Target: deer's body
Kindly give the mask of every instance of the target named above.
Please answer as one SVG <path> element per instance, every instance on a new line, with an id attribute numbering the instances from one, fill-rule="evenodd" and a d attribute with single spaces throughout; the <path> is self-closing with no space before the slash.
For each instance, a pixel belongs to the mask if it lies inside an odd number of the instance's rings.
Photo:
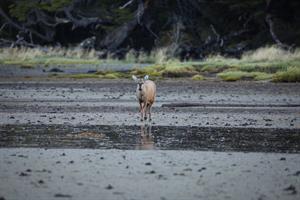
<path id="1" fill-rule="evenodd" d="M 140 110 L 141 116 L 141 121 L 143 121 L 143 119 L 147 120 L 147 113 L 149 117 L 149 120 L 151 120 L 151 108 L 155 100 L 156 92 L 156 86 L 154 82 L 150 80 L 148 80 L 148 76 L 147 75 L 143 78 L 145 79 L 139 79 L 134 76 L 133 75 L 133 79 L 137 82 L 138 85 L 137 86 L 136 93 L 137 97 L 140 107 L 139 112 Z"/>

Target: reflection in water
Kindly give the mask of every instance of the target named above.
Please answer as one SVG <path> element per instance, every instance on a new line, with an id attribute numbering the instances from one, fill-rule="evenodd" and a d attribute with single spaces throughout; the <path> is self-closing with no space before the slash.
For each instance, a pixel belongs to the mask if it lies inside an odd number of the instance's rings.
<path id="1" fill-rule="evenodd" d="M 93 125 L 81 126 L 64 125 L 4 125 L 0 126 L 0 148 L 7 147 L 29 147 L 52 148 L 83 148 L 106 149 L 138 149 L 183 150 L 202 150 L 225 151 L 262 152 L 283 152 L 300 153 L 300 147 L 299 143 L 300 139 L 299 129 L 287 129 L 267 128 L 263 129 L 257 128 L 234 128 L 212 127 L 165 126 L 152 126 L 149 124 L 145 124 L 137 126 L 107 126 L 103 125 L 97 126 Z"/>
<path id="2" fill-rule="evenodd" d="M 141 126 L 140 145 L 137 146 L 137 149 L 144 150 L 149 150 L 154 149 L 154 144 L 153 137 L 151 133 L 151 124 L 142 124 Z"/>

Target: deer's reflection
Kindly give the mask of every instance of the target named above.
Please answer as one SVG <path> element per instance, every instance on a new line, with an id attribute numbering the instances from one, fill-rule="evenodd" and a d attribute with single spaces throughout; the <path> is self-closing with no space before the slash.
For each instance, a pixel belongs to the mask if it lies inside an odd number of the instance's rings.
<path id="1" fill-rule="evenodd" d="M 140 140 L 140 146 L 139 144 L 138 149 L 145 150 L 155 149 L 154 148 L 154 144 L 153 137 L 151 133 L 151 124 L 143 124 L 141 125 Z"/>

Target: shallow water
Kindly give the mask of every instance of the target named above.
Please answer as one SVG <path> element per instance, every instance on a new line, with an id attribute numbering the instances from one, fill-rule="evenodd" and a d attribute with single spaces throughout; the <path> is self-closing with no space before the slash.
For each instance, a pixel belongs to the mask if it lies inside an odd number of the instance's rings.
<path id="1" fill-rule="evenodd" d="M 104 149 L 121 149 L 125 150 L 140 149 L 179 150 L 202 150 L 225 151 L 260 152 L 289 152 L 291 153 L 300 152 L 300 140 L 299 129 L 245 128 L 200 127 L 184 126 L 153 126 L 146 124 L 139 126 L 119 126 L 97 125 L 82 126 L 60 125 L 5 125 L 0 127 L 0 147 L 30 147 L 53 148 L 81 148 Z"/>

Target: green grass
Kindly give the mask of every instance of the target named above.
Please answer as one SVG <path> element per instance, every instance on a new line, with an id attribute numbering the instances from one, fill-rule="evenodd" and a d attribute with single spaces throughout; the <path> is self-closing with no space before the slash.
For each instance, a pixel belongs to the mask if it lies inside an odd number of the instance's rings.
<path id="1" fill-rule="evenodd" d="M 173 78 L 191 77 L 198 74 L 200 73 L 194 68 L 195 67 L 189 65 L 185 65 L 185 63 L 175 62 L 177 61 L 172 61 L 162 64 L 158 64 L 150 66 L 143 68 L 137 68 L 131 71 L 131 75 L 132 74 L 140 76 L 149 75 L 150 77 L 154 77 Z"/>
<path id="2" fill-rule="evenodd" d="M 273 76 L 274 75 L 266 73 L 260 72 L 252 72 L 253 75 L 254 73 L 254 80 L 258 81 L 267 80 L 271 80 Z"/>
<path id="3" fill-rule="evenodd" d="M 289 67 L 286 71 L 278 72 L 274 74 L 272 80 L 275 82 L 300 82 L 300 67 Z"/>
<path id="4" fill-rule="evenodd" d="M 68 78 L 79 79 L 83 79 L 98 78 L 96 79 L 101 78 L 101 75 L 93 74 L 92 74 L 68 74 L 64 75 L 57 75 L 58 78 Z"/>
<path id="5" fill-rule="evenodd" d="M 86 73 L 80 74 L 52 74 L 49 76 L 60 78 L 64 78 L 81 79 L 92 79 L 90 78 L 97 79 L 116 79 L 125 78 L 129 78 L 130 74 L 127 72 L 122 72 L 104 71 L 99 71 L 95 73 L 91 73 L 85 74 Z"/>
<path id="6" fill-rule="evenodd" d="M 32 68 L 39 65 L 48 66 L 81 66 L 100 65 L 108 63 L 121 65 L 127 63 L 152 63 L 149 67 L 137 67 L 127 72 L 103 71 L 92 74 L 60 75 L 56 77 L 66 77 L 79 79 L 82 78 L 102 78 L 109 79 L 130 78 L 132 74 L 139 76 L 149 75 L 152 79 L 165 78 L 189 78 L 193 80 L 202 80 L 206 78 L 202 75 L 208 75 L 213 78 L 215 75 L 225 81 L 252 80 L 295 81 L 299 81 L 300 59 L 300 49 L 290 52 L 273 46 L 258 49 L 254 51 L 244 53 L 240 59 L 230 58 L 219 56 L 210 56 L 202 61 L 195 61 L 181 62 L 173 58 L 169 57 L 168 52 L 171 50 L 167 48 L 155 50 L 149 54 L 141 52 L 129 51 L 124 60 L 111 59 L 109 55 L 106 59 L 98 59 L 98 52 L 92 50 L 90 51 L 75 49 L 53 48 L 49 47 L 44 50 L 36 48 L 0 48 L 0 64 L 11 65 L 18 65 L 22 68 Z"/>
<path id="7" fill-rule="evenodd" d="M 49 65 L 66 65 L 85 64 L 89 64 L 96 65 L 101 63 L 101 61 L 99 60 L 93 59 L 89 59 L 71 58 L 53 57 L 49 58 L 45 57 L 36 57 L 38 58 L 19 60 L 3 60 L 2 63 L 8 65 L 31 65 L 31 66 L 42 65 L 48 66 Z"/>
<path id="8" fill-rule="evenodd" d="M 197 74 L 196 76 L 195 74 L 192 78 L 192 80 L 197 81 L 205 80 L 204 76 Z"/>
<path id="9" fill-rule="evenodd" d="M 34 65 L 25 64 L 21 64 L 20 67 L 20 68 L 25 69 L 31 69 L 35 67 Z"/>
<path id="10" fill-rule="evenodd" d="M 256 72 L 274 73 L 282 71 L 286 71 L 290 67 L 300 67 L 300 50 L 296 49 L 293 53 L 273 46 L 271 47 L 266 47 L 255 50 L 256 51 L 245 52 L 241 58 L 241 59 L 228 58 L 220 56 L 212 56 L 208 58 L 202 62 L 195 62 L 194 65 L 197 70 L 204 72 L 214 73 L 218 73 L 230 70 L 231 71 Z"/>
<path id="11" fill-rule="evenodd" d="M 247 80 L 257 80 L 255 81 L 264 80 L 268 80 L 272 79 L 272 75 L 270 74 L 265 73 L 261 72 L 253 72 L 235 71 L 226 71 L 228 72 L 223 72 L 218 74 L 218 77 L 225 81 L 230 81 Z"/>

